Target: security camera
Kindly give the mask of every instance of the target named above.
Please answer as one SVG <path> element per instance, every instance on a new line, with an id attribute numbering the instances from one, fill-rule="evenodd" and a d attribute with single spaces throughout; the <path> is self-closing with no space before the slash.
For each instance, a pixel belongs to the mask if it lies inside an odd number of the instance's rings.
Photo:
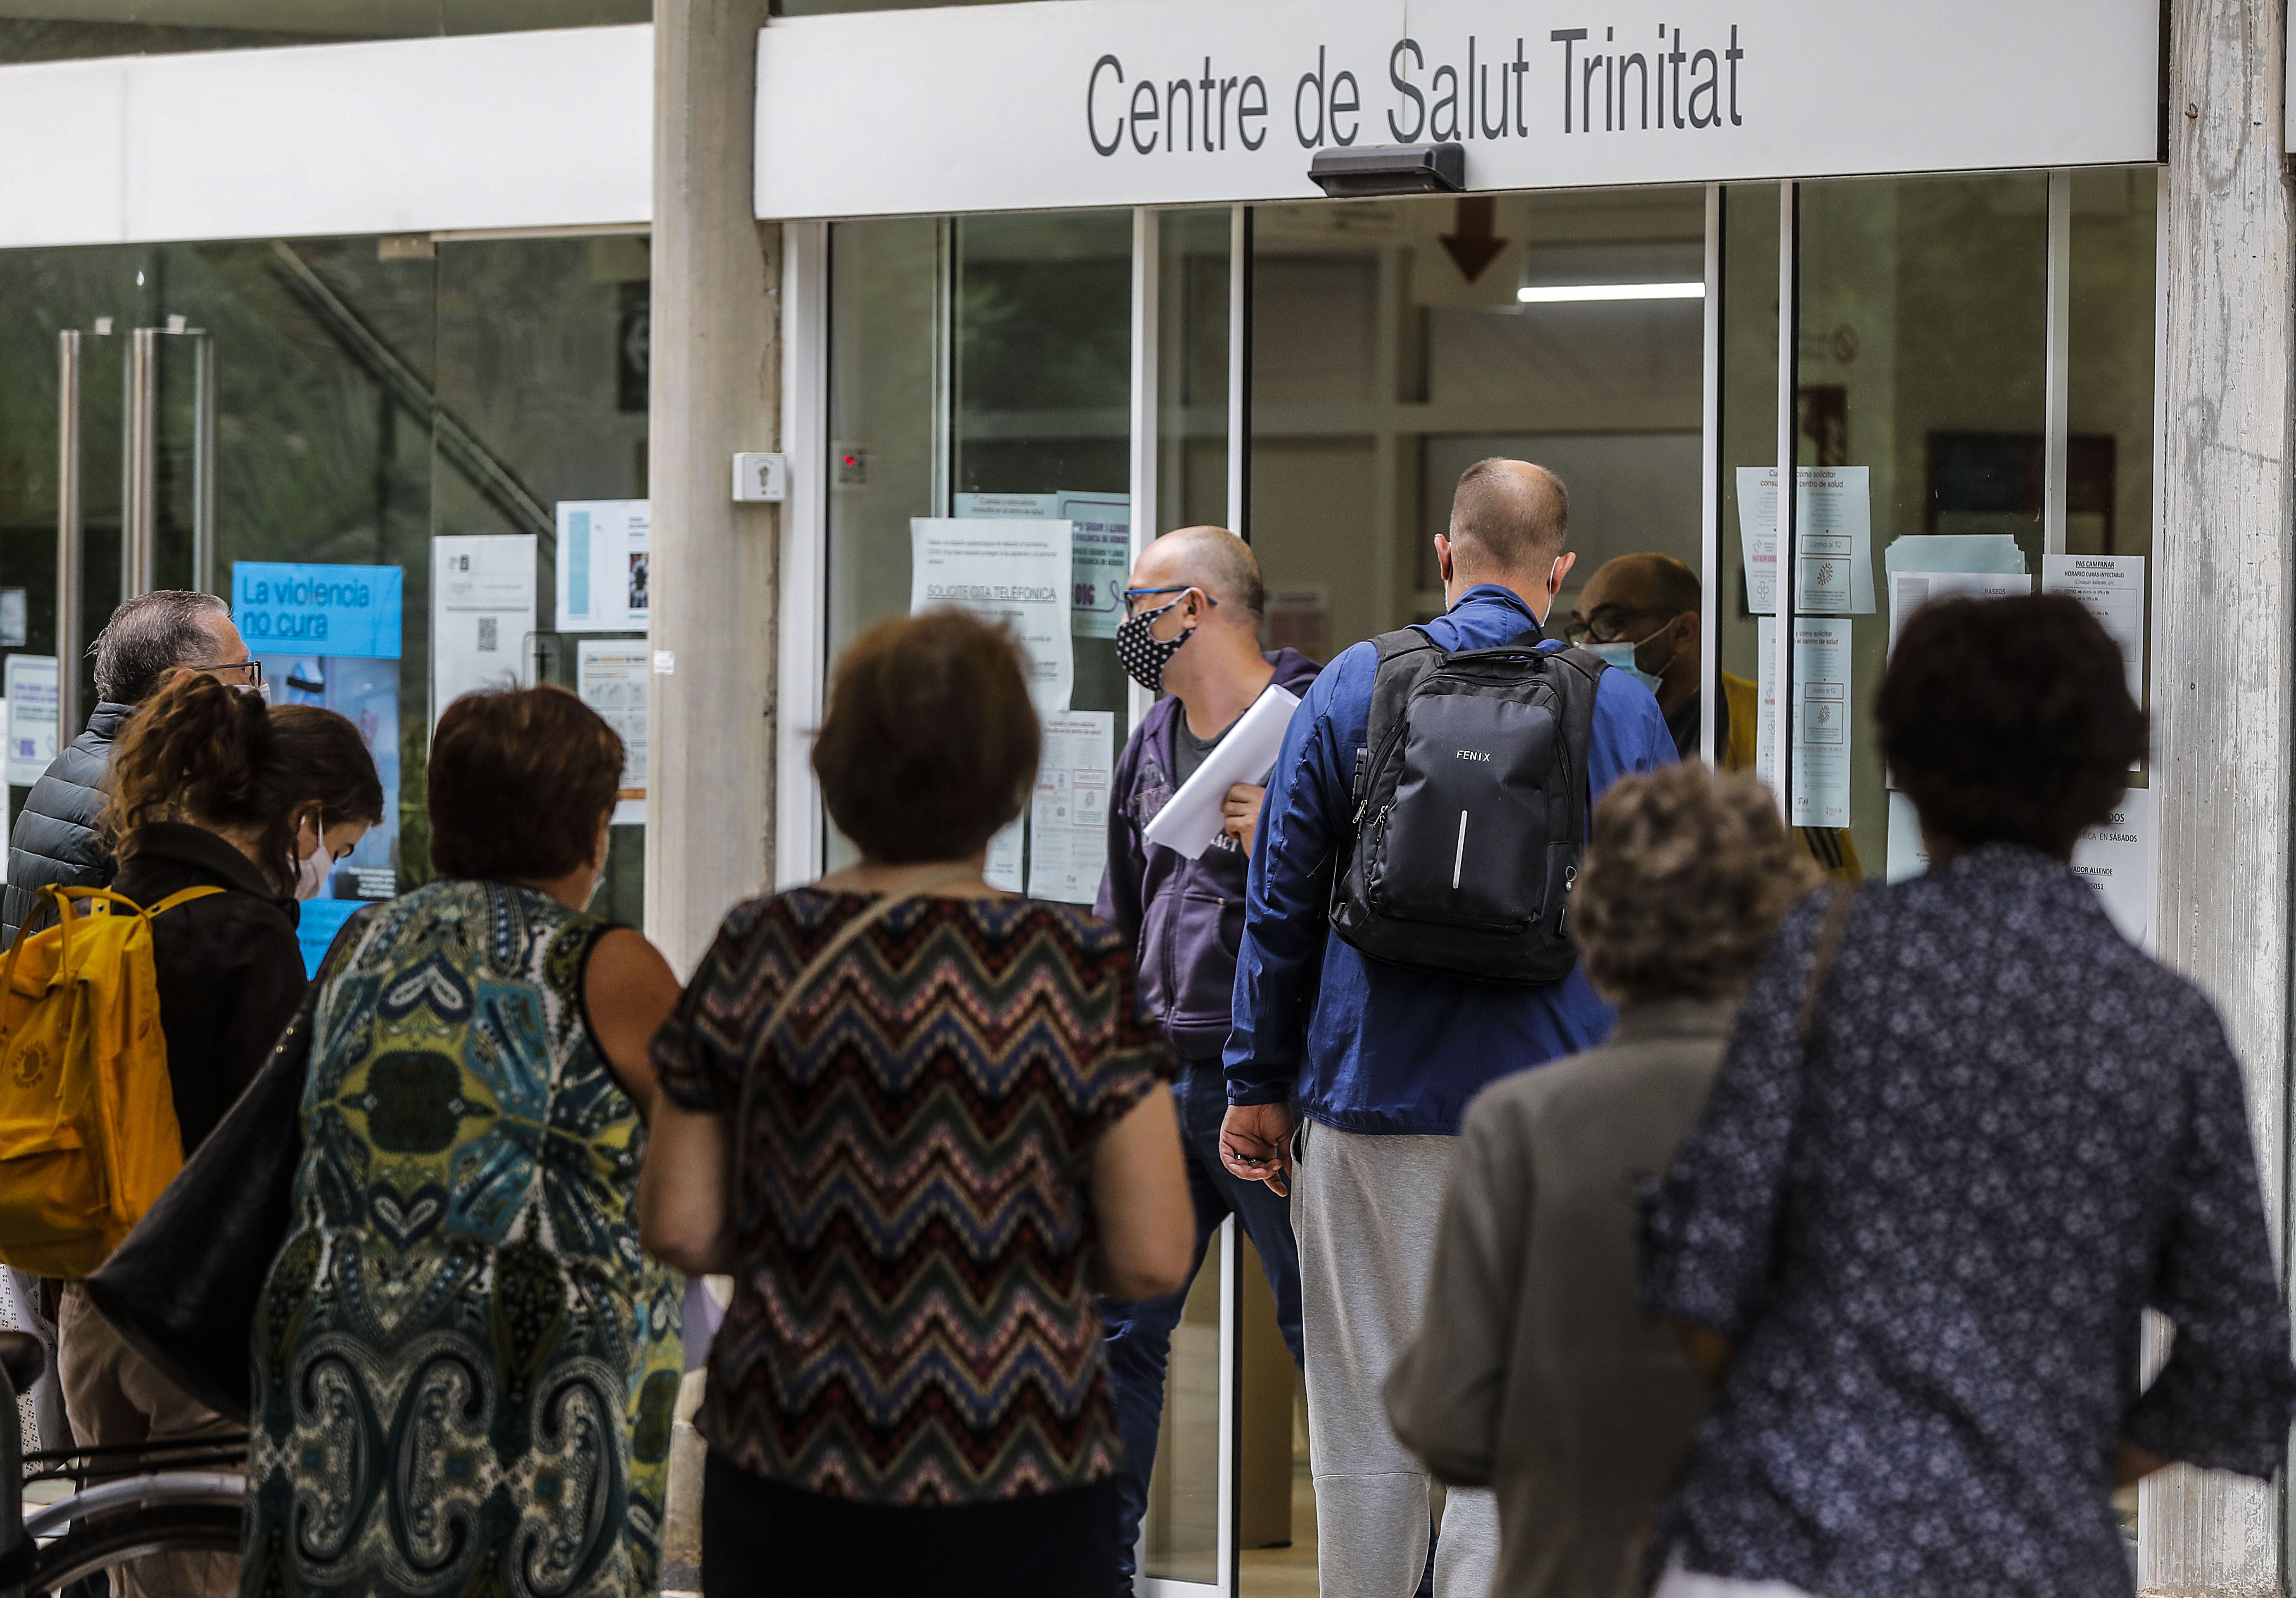
<path id="1" fill-rule="evenodd" d="M 1464 190 L 1464 146 L 1456 142 L 1440 143 L 1322 149 L 1313 158 L 1308 176 L 1329 197 L 1344 198 L 1461 192 Z"/>

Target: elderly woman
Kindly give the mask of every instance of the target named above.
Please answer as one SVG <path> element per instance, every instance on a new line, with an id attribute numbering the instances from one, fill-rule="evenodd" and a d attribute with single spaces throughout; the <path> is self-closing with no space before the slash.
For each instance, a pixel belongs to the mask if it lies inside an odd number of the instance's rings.
<path id="1" fill-rule="evenodd" d="M 2237 1060 L 2205 995 L 2123 938 L 2070 859 L 2084 828 L 2104 818 L 2147 743 L 2118 648 L 2076 599 L 2054 594 L 1925 606 L 1899 636 L 1875 707 L 1882 755 L 1918 812 L 1931 862 L 1924 875 L 1799 907 L 1750 991 L 1713 1093 L 1651 1214 L 1647 1305 L 1692 1329 L 1695 1352 L 1723 1385 L 1659 1537 L 1666 1594 L 1891 1598 L 2103 1598 L 2133 1592 L 2111 1490 L 2172 1459 L 2267 1478 L 2283 1461 L 2296 1385 Z M 2175 1323 L 2173 1354 L 2141 1395 L 2135 1389 L 2141 1313 L 2150 1306 Z"/>
<path id="2" fill-rule="evenodd" d="M 864 859 L 812 886 L 752 900 L 733 910 L 653 1052 L 665 1092 L 640 1201 L 647 1245 L 684 1270 L 732 1273 L 734 1297 L 709 1356 L 702 1564 L 706 1594 L 1096 1598 L 1117 1589 L 1117 1433 L 1094 1289 L 1129 1300 L 1177 1290 L 1190 1269 L 1193 1224 L 1169 1091 L 1172 1060 L 1138 1004 L 1126 939 L 1080 908 L 1001 895 L 981 879 L 985 848 L 1032 789 L 1040 739 L 1018 651 L 1006 635 L 964 614 L 941 612 L 879 625 L 842 657 L 813 758 L 829 812 Z"/>
<path id="3" fill-rule="evenodd" d="M 1784 912 L 1816 873 L 1787 834 L 1770 791 L 1755 779 L 1686 765 L 1619 780 L 1597 805 L 1589 851 L 1574 895 L 1575 932 L 1591 983 L 1620 1007 L 1616 1031 L 1603 1046 L 1497 1081 L 1470 1104 L 1445 1202 L 1421 1332 L 1390 1376 L 1384 1395 L 1398 1436 L 1447 1485 L 1494 1487 L 1500 1514 L 1499 1598 L 1642 1598 L 1651 1526 L 1685 1459 L 1706 1397 L 1677 1340 L 1640 1310 L 1635 1201 L 1637 1182 L 1663 1171 L 1705 1101 L 1739 997 Z"/>
<path id="4" fill-rule="evenodd" d="M 620 739 L 572 693 L 547 687 L 469 695 L 450 705 L 433 734 L 428 773 L 432 857 L 445 877 L 351 919 L 328 955 L 316 998 L 294 1231 L 270 1271 L 256 1332 L 254 1425 L 242 1592 L 255 1595 L 493 1592 L 605 1598 L 654 1594 L 670 1431 L 683 1363 L 676 1282 L 641 1254 L 634 1201 L 654 1089 L 646 1045 L 677 996 L 674 975 L 642 935 L 584 914 L 602 873 L 624 758 Z"/>

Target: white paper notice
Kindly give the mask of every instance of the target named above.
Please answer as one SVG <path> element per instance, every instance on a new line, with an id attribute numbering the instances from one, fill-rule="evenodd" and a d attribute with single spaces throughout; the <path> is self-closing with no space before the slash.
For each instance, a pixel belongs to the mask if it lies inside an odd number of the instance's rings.
<path id="1" fill-rule="evenodd" d="M 0 675 L 6 701 L 6 776 L 11 785 L 27 785 L 37 783 L 58 752 L 57 719 L 57 673 L 55 657 L 18 653 L 7 656 Z"/>
<path id="2" fill-rule="evenodd" d="M 1927 871 L 1930 858 L 1920 829 L 1917 812 L 1912 801 L 1902 792 L 1890 793 L 1886 865 L 1886 879 L 1892 883 Z"/>
<path id="3" fill-rule="evenodd" d="M 992 835 L 987 849 L 983 875 L 988 885 L 1004 892 L 1021 893 L 1024 887 L 1023 865 L 1027 820 L 1025 813 Z"/>
<path id="4" fill-rule="evenodd" d="M 1904 625 L 1914 611 L 1931 600 L 1952 596 L 1994 599 L 2031 593 L 2031 575 L 2023 573 L 1932 572 L 1896 571 L 1890 575 L 1890 648 L 1894 649 Z"/>
<path id="5" fill-rule="evenodd" d="M 1300 697 L 1272 683 L 1212 749 L 1197 769 L 1150 822 L 1142 834 L 1148 844 L 1165 846 L 1191 859 L 1199 857 L 1224 831 L 1223 805 L 1228 790 L 1237 783 L 1262 783 L 1271 769 Z"/>
<path id="6" fill-rule="evenodd" d="M 1063 522 L 1020 519 L 912 518 L 912 615 L 944 606 L 961 609 L 1008 626 L 1021 645 L 1030 666 L 1032 698 L 1041 717 L 1067 711 L 1073 674 L 1070 597 L 1071 561 L 1069 529 Z"/>
<path id="7" fill-rule="evenodd" d="M 1029 897 L 1090 905 L 1097 897 L 1105 863 L 1113 751 L 1113 712 L 1083 711 L 1046 717 L 1044 723 L 1044 750 L 1030 812 Z"/>
<path id="8" fill-rule="evenodd" d="M 578 643 L 578 696 L 604 718 L 624 742 L 625 763 L 612 824 L 622 825 L 644 824 L 647 776 L 648 694 L 651 660 L 646 640 L 584 640 Z"/>
<path id="9" fill-rule="evenodd" d="M 1796 555 L 1800 566 L 1798 611 L 1807 614 L 1869 614 L 1876 609 L 1873 570 L 1869 471 L 1868 467 L 1797 467 Z M 1751 611 L 1758 615 L 1776 613 L 1777 469 L 1742 466 L 1737 469 L 1742 551 Z"/>
<path id="10" fill-rule="evenodd" d="M 1792 747 L 1791 825 L 1842 829 L 1849 825 L 1850 773 L 1849 725 L 1851 690 L 1850 623 L 1806 619 L 1795 623 L 1793 671 L 1796 708 Z M 1764 618 L 1758 624 L 1760 715 L 1757 740 L 1756 773 L 1775 788 L 1775 619 Z"/>
<path id="11" fill-rule="evenodd" d="M 643 631 L 649 626 L 649 554 L 650 506 L 647 500 L 559 502 L 556 506 L 556 630 L 562 633 Z"/>
<path id="12" fill-rule="evenodd" d="M 2145 561 L 2142 556 L 2045 555 L 2043 559 L 2043 591 L 2071 593 L 2086 604 L 2122 651 L 2130 695 L 2142 704 L 2144 660 Z"/>
<path id="13" fill-rule="evenodd" d="M 1074 636 L 1113 638 L 1122 617 L 1122 593 L 1128 580 L 1131 560 L 1129 495 L 1064 492 L 1038 494 L 960 494 L 953 496 L 955 517 L 967 520 L 1023 518 L 1066 521 L 1071 544 L 1071 616 Z"/>
<path id="14" fill-rule="evenodd" d="M 535 535 L 438 536 L 432 539 L 432 721 L 456 698 L 478 689 L 532 684 L 531 660 L 527 642 L 536 628 L 537 538 Z"/>
<path id="15" fill-rule="evenodd" d="M 2123 936 L 2141 947 L 2150 946 L 2154 902 L 2153 798 L 2147 789 L 2129 788 L 2105 820 L 2084 832 L 2075 848 L 2071 867 L 2099 892 L 2106 910 Z M 1892 882 L 1926 872 L 1930 864 L 1914 804 L 1902 793 L 1890 794 L 1887 878 Z"/>
<path id="16" fill-rule="evenodd" d="M 1884 553 L 1885 572 L 1893 575 L 1901 571 L 1952 571 L 1970 573 L 2020 574 L 2029 570 L 2023 553 L 2013 536 L 2005 534 L 1979 534 L 1975 535 L 1924 535 L 1902 537 L 1890 543 Z"/>

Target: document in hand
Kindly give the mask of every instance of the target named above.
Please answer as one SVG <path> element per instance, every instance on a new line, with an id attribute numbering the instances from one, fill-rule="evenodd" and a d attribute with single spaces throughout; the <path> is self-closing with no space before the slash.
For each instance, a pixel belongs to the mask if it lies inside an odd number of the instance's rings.
<path id="1" fill-rule="evenodd" d="M 1191 859 L 1199 857 L 1223 832 L 1222 804 L 1229 789 L 1237 783 L 1259 783 L 1271 769 L 1299 696 L 1272 683 L 1206 757 L 1202 764 L 1144 828 L 1145 842 L 1163 845 Z"/>

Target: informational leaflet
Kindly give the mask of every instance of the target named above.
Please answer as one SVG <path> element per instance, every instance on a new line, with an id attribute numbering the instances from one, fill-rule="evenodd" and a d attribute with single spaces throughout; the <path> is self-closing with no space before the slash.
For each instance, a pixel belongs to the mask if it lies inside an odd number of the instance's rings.
<path id="1" fill-rule="evenodd" d="M 58 754 L 58 675 L 55 657 L 19 653 L 8 655 L 0 669 L 0 683 L 4 684 L 6 712 L 6 779 L 10 784 L 21 786 L 36 783 Z"/>
<path id="2" fill-rule="evenodd" d="M 1873 570 L 1869 471 L 1868 467 L 1797 467 L 1796 553 L 1799 568 L 1798 611 L 1816 614 L 1871 614 L 1876 609 Z M 1778 527 L 1777 474 L 1775 467 L 1737 468 L 1742 550 L 1750 609 L 1755 615 L 1775 614 Z"/>
<path id="3" fill-rule="evenodd" d="M 2122 651 L 2129 693 L 2141 705 L 2144 701 L 2145 588 L 2144 557 L 2051 554 L 2043 556 L 2043 591 L 2071 593 L 2084 602 Z"/>
<path id="4" fill-rule="evenodd" d="M 647 777 L 648 693 L 651 658 L 645 638 L 602 640 L 584 639 L 578 643 L 577 689 L 579 699 L 604 718 L 624 742 L 625 760 L 612 825 L 644 824 Z"/>
<path id="5" fill-rule="evenodd" d="M 1030 812 L 1029 897 L 1089 905 L 1095 899 L 1104 868 L 1112 771 L 1114 713 L 1084 710 L 1045 717 L 1043 752 Z"/>
<path id="6" fill-rule="evenodd" d="M 19 587 L 0 587 L 0 648 L 21 648 L 28 641 L 28 590 Z"/>
<path id="7" fill-rule="evenodd" d="M 1849 825 L 1851 662 L 1849 622 L 1804 618 L 1794 624 L 1793 694 L 1795 704 L 1790 819 L 1792 825 L 1841 829 Z M 1764 618 L 1759 623 L 1760 721 L 1758 728 L 1757 772 L 1775 787 L 1775 619 Z"/>
<path id="8" fill-rule="evenodd" d="M 537 537 L 530 534 L 435 537 L 432 541 L 432 677 L 431 716 L 433 724 L 453 701 L 467 692 L 490 687 L 530 685 L 533 676 L 527 641 L 537 627 Z"/>
<path id="9" fill-rule="evenodd" d="M 1278 684 L 1271 684 L 1224 735 L 1195 771 L 1148 824 L 1143 833 L 1144 842 L 1167 847 L 1190 859 L 1200 858 L 1224 831 L 1224 804 L 1229 790 L 1238 783 L 1262 784 L 1275 763 L 1300 697 Z"/>
<path id="10" fill-rule="evenodd" d="M 1905 623 L 1915 611 L 1931 600 L 1952 596 L 1993 599 L 2031 593 L 2032 578 L 2027 573 L 1939 572 L 1895 571 L 1890 574 L 1890 645 L 1893 651 Z"/>
<path id="11" fill-rule="evenodd" d="M 644 631 L 650 621 L 650 501 L 637 500 L 560 502 L 556 504 L 556 631 L 562 633 Z"/>
<path id="12" fill-rule="evenodd" d="M 1023 868 L 1027 819 L 1025 813 L 991 836 L 984 862 L 983 878 L 991 888 L 1016 894 L 1022 892 L 1025 885 Z"/>
<path id="13" fill-rule="evenodd" d="M 1891 576 L 1900 571 L 2021 574 L 2029 571 L 2024 553 L 2013 537 L 2006 534 L 1972 534 L 1965 535 L 1913 535 L 1896 538 L 1884 552 L 1884 571 Z"/>
<path id="14" fill-rule="evenodd" d="M 337 930 L 360 904 L 396 896 L 400 776 L 399 665 L 403 628 L 403 572 L 398 567 L 241 561 L 232 567 L 233 616 L 253 653 L 262 660 L 274 702 L 318 705 L 341 713 L 358 728 L 382 783 L 385 817 L 330 874 L 319 897 L 301 905 L 297 930 L 308 969 L 313 975 Z"/>
<path id="15" fill-rule="evenodd" d="M 944 606 L 962 609 L 1008 627 L 1021 644 L 1031 668 L 1031 695 L 1041 717 L 1067 711 L 1074 676 L 1070 599 L 1071 565 L 1070 532 L 1063 522 L 1012 518 L 985 519 L 912 518 L 912 615 Z"/>
<path id="16" fill-rule="evenodd" d="M 1066 521 L 1070 540 L 1072 633 L 1077 637 L 1113 638 L 1122 617 L 1122 595 L 1131 567 L 1129 494 L 1062 492 L 1038 494 L 959 494 L 954 496 L 955 516 L 966 520 L 1027 518 Z"/>
<path id="17" fill-rule="evenodd" d="M 2155 900 L 2154 799 L 2148 789 L 2129 788 L 2105 820 L 2086 830 L 2075 847 L 2072 868 L 2099 892 L 2106 910 L 2125 938 L 2139 947 L 2150 947 Z M 1903 793 L 1890 794 L 1887 876 L 1893 882 L 1928 870 L 1929 860 L 1914 804 Z"/>

